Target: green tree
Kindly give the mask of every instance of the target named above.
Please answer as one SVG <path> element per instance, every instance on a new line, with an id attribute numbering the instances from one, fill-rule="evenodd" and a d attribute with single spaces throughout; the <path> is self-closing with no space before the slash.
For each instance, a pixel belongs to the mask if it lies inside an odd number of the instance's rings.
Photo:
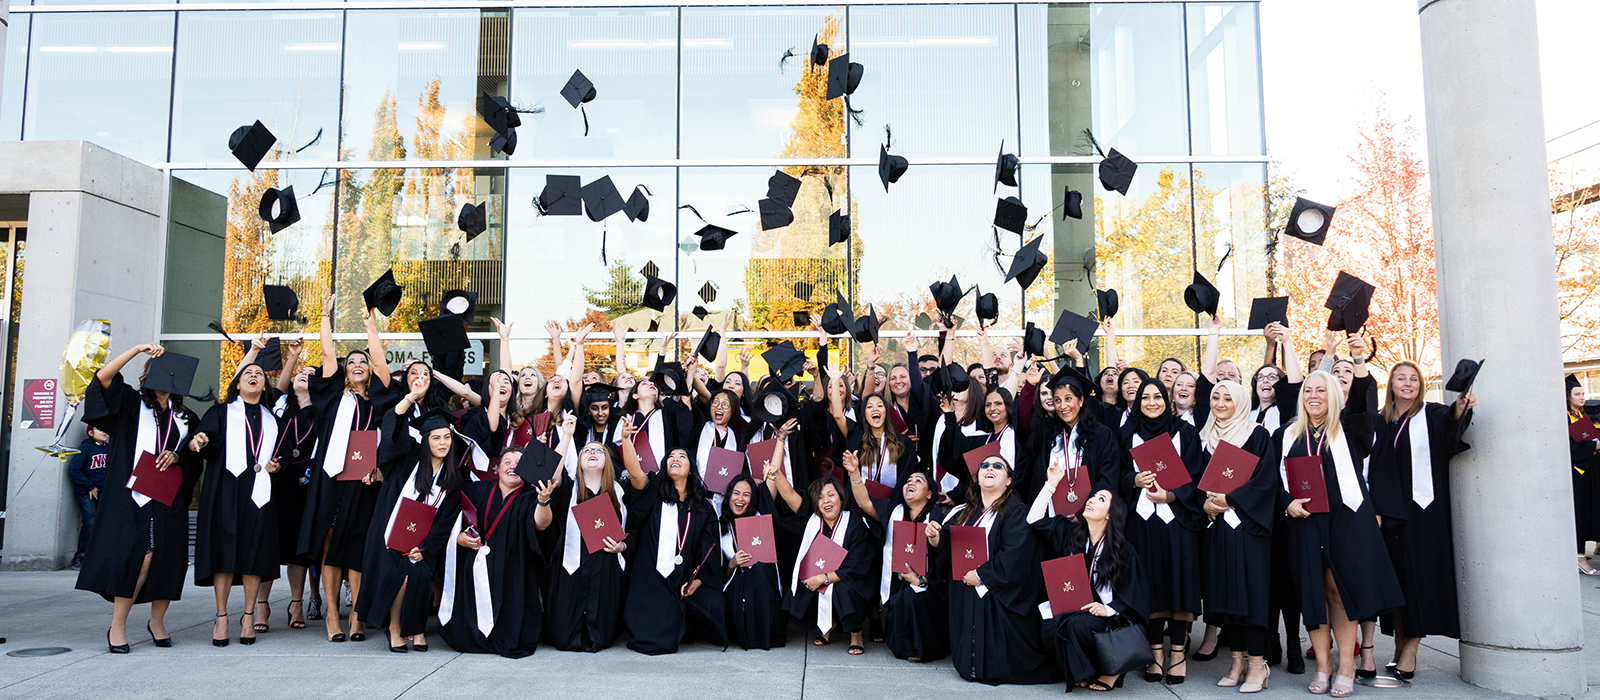
<path id="1" fill-rule="evenodd" d="M 583 290 L 587 304 L 603 312 L 608 319 L 615 319 L 643 308 L 641 304 L 644 284 L 629 267 L 625 260 L 618 258 L 608 269 L 607 283 L 604 288 L 596 290 L 585 286 Z"/>

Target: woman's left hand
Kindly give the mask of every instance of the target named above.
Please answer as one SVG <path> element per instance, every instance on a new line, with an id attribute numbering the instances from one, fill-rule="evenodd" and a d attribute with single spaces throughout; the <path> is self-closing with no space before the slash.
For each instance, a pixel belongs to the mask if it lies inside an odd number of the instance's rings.
<path id="1" fill-rule="evenodd" d="M 279 470 L 280 466 L 278 459 L 273 459 L 264 466 L 265 471 L 270 474 L 275 473 Z"/>
<path id="2" fill-rule="evenodd" d="M 406 555 L 413 563 L 418 563 L 423 559 L 423 555 L 419 548 L 415 547 Z"/>
<path id="3" fill-rule="evenodd" d="M 1455 418 L 1459 419 L 1464 415 L 1466 411 L 1473 410 L 1476 405 L 1476 400 L 1475 396 L 1470 390 L 1460 395 L 1454 405 L 1454 414 Z"/>
<path id="4" fill-rule="evenodd" d="M 963 578 L 963 582 L 970 587 L 976 587 L 982 585 L 981 579 L 974 569 L 966 573 Z"/>
<path id="5" fill-rule="evenodd" d="M 604 546 L 603 551 L 613 554 L 621 553 L 627 549 L 627 543 L 617 541 L 610 537 L 606 537 L 603 541 Z"/>
<path id="6" fill-rule="evenodd" d="M 700 579 L 696 578 L 683 585 L 680 589 L 680 594 L 682 598 L 686 598 L 695 594 L 699 589 L 703 583 Z"/>
<path id="7" fill-rule="evenodd" d="M 156 465 L 159 471 L 164 471 L 177 461 L 177 456 L 174 452 L 170 451 L 164 451 L 156 458 Z"/>
<path id="8" fill-rule="evenodd" d="M 749 565 L 753 558 L 753 556 L 747 552 L 741 549 L 735 555 L 733 561 L 737 567 L 743 568 Z"/>
<path id="9" fill-rule="evenodd" d="M 816 591 L 827 584 L 827 574 L 819 574 L 806 579 L 804 582 L 807 588 L 812 591 Z"/>
<path id="10" fill-rule="evenodd" d="M 1156 478 L 1153 472 L 1140 471 L 1135 473 L 1135 487 L 1143 489 L 1148 489 L 1156 485 Z"/>
<path id="11" fill-rule="evenodd" d="M 1087 612 L 1096 617 L 1110 617 L 1116 615 L 1116 611 L 1108 606 L 1097 602 L 1092 602 L 1082 607 L 1081 610 Z"/>

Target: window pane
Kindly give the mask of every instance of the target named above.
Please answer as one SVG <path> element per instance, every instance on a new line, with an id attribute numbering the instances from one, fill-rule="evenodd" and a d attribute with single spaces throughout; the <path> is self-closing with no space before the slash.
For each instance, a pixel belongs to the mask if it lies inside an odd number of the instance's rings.
<path id="1" fill-rule="evenodd" d="M 813 38 L 830 45 L 835 55 L 845 52 L 843 8 L 683 8 L 682 151 L 684 158 L 842 157 L 844 153 L 843 100 L 825 100 L 827 68 L 811 68 L 808 57 Z M 780 67 L 780 58 L 791 48 L 797 54 Z"/>
<path id="2" fill-rule="evenodd" d="M 1186 6 L 1193 146 L 1195 155 L 1260 155 L 1264 153 L 1260 83 L 1257 6 L 1251 3 L 1193 4 Z"/>
<path id="3" fill-rule="evenodd" d="M 1108 4 L 1091 6 L 1090 61 L 1093 92 L 1093 127 L 1103 148 L 1114 147 L 1137 160 L 1139 156 L 1188 155 L 1184 62 L 1183 10 L 1180 4 Z"/>
<path id="4" fill-rule="evenodd" d="M 1195 164 L 1195 188 L 1196 260 L 1199 268 L 1222 292 L 1218 310 L 1226 327 L 1244 328 L 1247 323 L 1252 298 L 1267 296 L 1266 271 L 1267 260 L 1266 245 L 1275 239 L 1264 223 L 1265 194 L 1265 166 L 1261 164 Z"/>
<path id="5" fill-rule="evenodd" d="M 1017 102 L 1015 24 L 1011 5 L 957 6 L 915 5 L 907 6 L 857 6 L 850 9 L 852 59 L 865 65 L 865 74 L 851 106 L 862 111 L 863 125 L 852 133 L 852 155 L 871 158 L 877 154 L 886 123 L 892 127 L 895 143 L 890 150 L 901 156 L 973 156 L 994 154 L 1003 138 L 1014 153 L 1017 135 Z"/>
<path id="6" fill-rule="evenodd" d="M 1094 191 L 1097 246 L 1094 268 L 1096 281 L 1101 289 L 1112 288 L 1119 290 L 1119 311 L 1115 319 L 1118 329 L 1195 328 L 1195 316 L 1184 303 L 1182 290 L 1191 282 L 1194 269 L 1191 229 L 1191 196 L 1188 164 L 1142 163 L 1126 198 L 1115 192 Z M 1119 357 L 1142 367 L 1147 351 L 1144 344 L 1154 342 L 1135 337 L 1120 339 Z M 1205 270 L 1207 278 L 1215 280 L 1214 270 Z M 1086 202 L 1091 195 L 1085 190 Z"/>
<path id="7" fill-rule="evenodd" d="M 348 12 L 344 86 L 345 98 L 341 160 L 441 160 L 491 157 L 488 142 L 490 131 L 476 113 L 476 100 L 481 91 L 505 95 L 508 22 L 507 11 L 476 10 L 387 10 Z"/>
<path id="8" fill-rule="evenodd" d="M 341 12 L 181 12 L 175 86 L 172 161 L 181 162 L 234 160 L 228 148 L 229 135 L 237 128 L 261 120 L 279 140 L 277 146 L 267 159 L 335 160 L 337 149 L 340 54 L 342 27 Z M 306 147 L 319 133 L 320 141 Z"/>
<path id="9" fill-rule="evenodd" d="M 135 13 L 90 13 L 37 17 L 33 28 L 25 122 L 26 140 L 86 140 L 142 162 L 166 161 L 174 18 L 171 12 Z"/>
<path id="10" fill-rule="evenodd" d="M 1084 4 L 1019 5 L 1020 44 L 1024 134 L 1030 147 L 1041 137 L 1048 138 L 1049 154 L 1053 156 L 1085 155 L 1091 152 L 1081 133 L 1091 126 L 1093 117 L 1091 83 L 1093 55 L 1090 42 L 1091 6 Z"/>
<path id="11" fill-rule="evenodd" d="M 518 105 L 544 107 L 544 114 L 524 118 L 517 158 L 673 158 L 676 152 L 676 10 L 668 8 L 633 9 L 525 9 L 516 11 L 512 94 Z M 575 70 L 580 70 L 596 86 L 596 98 L 581 109 L 575 109 L 559 94 Z M 585 136 L 585 113 L 589 132 Z"/>
<path id="12" fill-rule="evenodd" d="M 28 40 L 31 14 L 11 14 L 10 27 L 6 34 L 4 56 L 4 69 L 0 85 L 0 140 L 19 140 L 21 136 L 21 121 L 28 52 Z"/>

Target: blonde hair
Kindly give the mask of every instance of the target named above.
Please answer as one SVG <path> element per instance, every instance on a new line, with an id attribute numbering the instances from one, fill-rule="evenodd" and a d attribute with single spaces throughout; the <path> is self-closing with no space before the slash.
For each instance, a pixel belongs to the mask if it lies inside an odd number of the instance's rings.
<path id="1" fill-rule="evenodd" d="M 621 500 L 616 493 L 617 477 L 610 450 L 602 441 L 591 441 L 582 447 L 586 448 L 590 445 L 601 445 L 604 453 L 601 468 L 602 494 L 610 497 L 614 508 L 621 508 Z M 574 483 L 572 487 L 577 490 L 577 502 L 581 503 L 589 499 L 586 488 L 582 478 L 582 468 L 579 464 L 575 470 Z"/>
<path id="2" fill-rule="evenodd" d="M 1422 382 L 1422 372 L 1417 365 L 1409 361 L 1400 361 L 1390 368 L 1382 415 L 1386 421 L 1395 421 L 1401 418 L 1417 413 L 1425 404 L 1421 385 L 1417 397 L 1402 412 L 1395 391 L 1395 373 L 1399 368 L 1408 367 L 1418 374 L 1419 386 Z"/>
<path id="3" fill-rule="evenodd" d="M 1326 403 L 1327 413 L 1323 426 L 1329 439 L 1337 439 L 1340 428 L 1340 418 L 1345 402 L 1345 397 L 1337 378 L 1330 373 L 1318 370 L 1313 372 L 1307 377 L 1302 385 L 1298 403 L 1297 416 L 1285 431 L 1286 441 L 1296 439 L 1308 432 L 1311 427 L 1309 412 L 1306 406 L 1306 394 L 1314 380 L 1321 381 L 1327 395 Z"/>

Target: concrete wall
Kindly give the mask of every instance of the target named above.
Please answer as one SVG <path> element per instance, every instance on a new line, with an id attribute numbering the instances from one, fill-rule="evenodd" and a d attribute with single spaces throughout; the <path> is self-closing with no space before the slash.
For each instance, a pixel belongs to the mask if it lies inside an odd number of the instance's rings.
<path id="1" fill-rule="evenodd" d="M 29 193 L 28 238 L 15 374 L 5 394 L 14 403 L 4 556 L 0 569 L 19 570 L 57 569 L 67 565 L 75 549 L 78 518 L 65 462 L 32 449 L 52 442 L 53 430 L 21 428 L 22 409 L 18 388 L 27 379 L 58 377 L 59 354 L 78 321 L 94 317 L 112 321 L 112 354 L 155 338 L 158 330 L 161 274 L 166 233 L 160 224 L 164 185 L 161 172 L 92 144 L 72 140 L 67 142 L 0 142 L 0 193 Z M 58 399 L 58 420 L 74 420 L 63 398 Z M 73 444 L 82 439 L 82 426 L 74 426 L 67 439 Z M 136 375 L 142 364 L 125 370 Z"/>

